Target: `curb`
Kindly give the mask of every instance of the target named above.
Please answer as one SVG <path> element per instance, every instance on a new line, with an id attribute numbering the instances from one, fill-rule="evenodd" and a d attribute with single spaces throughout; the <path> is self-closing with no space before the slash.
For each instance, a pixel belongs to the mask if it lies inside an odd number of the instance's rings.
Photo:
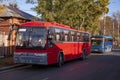
<path id="1" fill-rule="evenodd" d="M 114 50 L 120 50 L 120 49 L 111 49 Z"/>
<path id="2" fill-rule="evenodd" d="M 24 66 L 23 64 L 13 64 L 15 65 L 4 67 L 0 68 L 0 71 L 8 70 L 11 69 Z"/>

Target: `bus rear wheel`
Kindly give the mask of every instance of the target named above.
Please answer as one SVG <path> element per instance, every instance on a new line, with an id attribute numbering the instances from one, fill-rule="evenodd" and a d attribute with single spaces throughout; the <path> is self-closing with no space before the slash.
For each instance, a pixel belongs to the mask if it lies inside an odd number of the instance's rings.
<path id="1" fill-rule="evenodd" d="M 61 67 L 63 65 L 64 61 L 63 54 L 60 53 L 58 59 L 58 65 L 57 63 L 58 67 Z"/>
<path id="2" fill-rule="evenodd" d="M 86 52 L 87 51 L 83 50 L 81 58 L 81 60 L 85 60 L 86 58 Z"/>

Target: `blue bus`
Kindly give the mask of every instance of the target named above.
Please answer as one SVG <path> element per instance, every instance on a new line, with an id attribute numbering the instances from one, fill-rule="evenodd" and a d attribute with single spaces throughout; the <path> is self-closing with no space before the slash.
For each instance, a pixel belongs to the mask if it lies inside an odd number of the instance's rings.
<path id="1" fill-rule="evenodd" d="M 112 50 L 113 42 L 113 40 L 112 36 L 108 36 L 99 35 L 95 36 L 92 36 L 91 39 L 91 52 L 111 52 Z"/>

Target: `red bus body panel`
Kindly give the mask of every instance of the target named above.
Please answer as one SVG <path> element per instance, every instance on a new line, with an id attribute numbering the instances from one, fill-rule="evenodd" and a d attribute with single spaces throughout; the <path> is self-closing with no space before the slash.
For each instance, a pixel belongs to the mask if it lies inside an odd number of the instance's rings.
<path id="1" fill-rule="evenodd" d="M 64 57 L 65 61 L 74 60 L 72 59 L 80 58 L 82 54 L 84 48 L 85 50 L 86 48 L 86 56 L 90 54 L 90 42 L 61 42 L 63 43 L 58 43 L 54 44 L 52 48 L 50 48 L 47 46 L 46 45 L 46 49 L 42 50 L 37 50 L 23 49 L 15 49 L 15 52 L 29 52 L 29 54 L 35 53 L 39 53 L 38 54 L 47 52 L 47 56 L 48 64 L 53 64 L 58 62 L 58 58 L 59 52 L 63 51 L 62 52 L 64 53 Z M 22 23 L 21 27 L 24 26 L 22 27 L 27 26 L 27 27 L 36 26 L 45 26 L 45 27 L 57 25 L 57 27 L 67 29 L 72 30 L 69 26 L 57 24 L 58 23 L 44 22 L 31 22 L 23 24 Z M 48 44 L 49 43 L 45 44 L 48 45 Z"/>

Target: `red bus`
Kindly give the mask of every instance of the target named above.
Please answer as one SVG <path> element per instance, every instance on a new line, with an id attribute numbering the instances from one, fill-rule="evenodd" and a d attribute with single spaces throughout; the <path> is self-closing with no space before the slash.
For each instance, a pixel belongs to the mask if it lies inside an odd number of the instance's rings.
<path id="1" fill-rule="evenodd" d="M 57 63 L 60 67 L 63 63 L 63 62 L 71 60 L 78 58 L 80 58 L 85 59 L 90 53 L 90 35 L 88 32 L 84 32 L 73 29 L 66 25 L 60 24 L 53 22 L 48 22 L 37 21 L 33 22 L 28 22 L 21 25 L 18 29 L 17 33 L 15 49 L 14 54 L 14 62 L 16 63 L 31 64 L 35 64 L 46 65 L 53 64 Z"/>

